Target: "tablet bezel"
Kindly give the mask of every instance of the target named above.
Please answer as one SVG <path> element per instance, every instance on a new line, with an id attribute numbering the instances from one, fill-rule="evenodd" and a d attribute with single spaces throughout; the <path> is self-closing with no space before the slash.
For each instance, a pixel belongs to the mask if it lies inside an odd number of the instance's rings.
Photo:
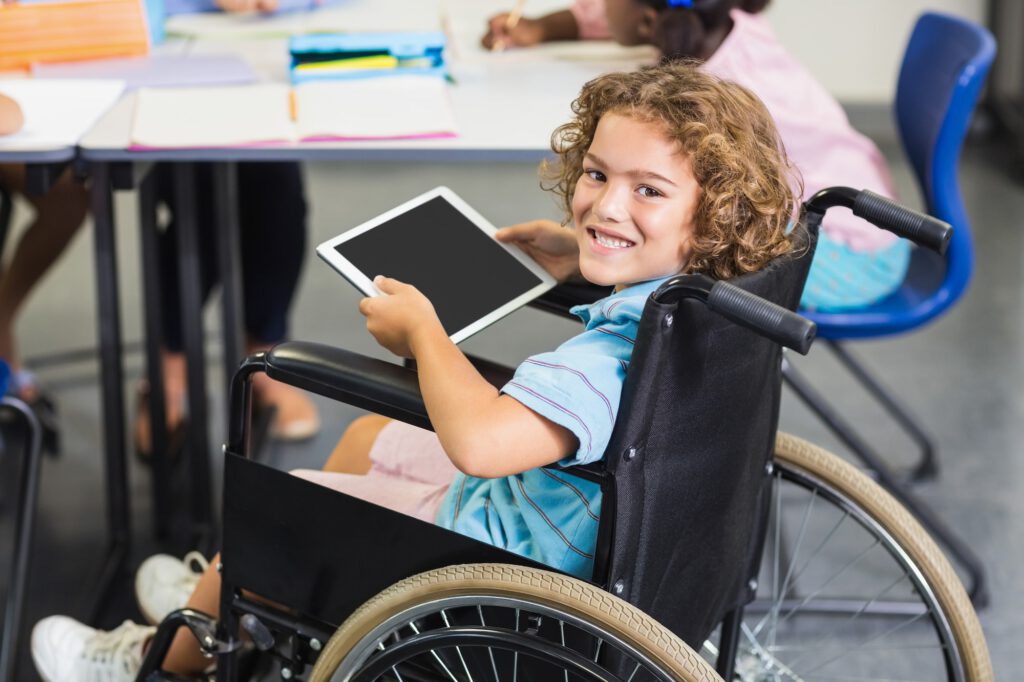
<path id="1" fill-rule="evenodd" d="M 465 327 L 452 333 L 449 338 L 455 343 L 459 343 L 517 309 L 557 285 L 557 281 L 535 261 L 518 248 L 497 241 L 494 236 L 496 228 L 447 186 L 439 186 L 317 245 L 316 252 L 321 258 L 367 296 L 384 295 L 373 285 L 371 277 L 378 273 L 369 276 L 358 269 L 356 265 L 340 254 L 335 247 L 383 224 L 437 197 L 441 197 L 539 279 L 540 283 Z"/>

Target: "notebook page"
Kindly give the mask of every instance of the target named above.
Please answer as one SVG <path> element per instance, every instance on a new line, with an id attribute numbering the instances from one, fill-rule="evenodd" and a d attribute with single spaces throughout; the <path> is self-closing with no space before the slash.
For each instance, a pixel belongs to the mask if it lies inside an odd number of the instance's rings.
<path id="1" fill-rule="evenodd" d="M 258 84 L 252 85 L 210 88 L 180 88 L 140 89 L 137 95 L 131 143 L 138 148 L 198 148 L 243 146 L 290 142 L 295 140 L 294 126 L 290 118 L 288 87 L 282 84 Z"/>
<path id="2" fill-rule="evenodd" d="M 24 113 L 25 123 L 21 130 L 13 134 L 0 137 L 0 151 L 26 150 L 42 150 L 73 146 L 118 99 L 124 88 L 124 82 L 120 80 L 50 80 L 10 79 L 0 81 L 0 92 L 16 100 Z"/>
<path id="3" fill-rule="evenodd" d="M 303 83 L 295 88 L 298 137 L 303 140 L 359 139 L 394 139 L 456 136 L 457 129 L 445 80 L 437 76 L 392 76 Z"/>

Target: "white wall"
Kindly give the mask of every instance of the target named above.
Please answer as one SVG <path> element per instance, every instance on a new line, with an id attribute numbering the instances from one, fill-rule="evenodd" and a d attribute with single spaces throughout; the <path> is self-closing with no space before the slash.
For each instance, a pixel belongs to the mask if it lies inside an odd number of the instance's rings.
<path id="1" fill-rule="evenodd" d="M 838 99 L 844 103 L 888 105 L 891 101 L 904 48 L 916 19 L 922 12 L 932 10 L 953 14 L 981 23 L 986 21 L 986 1 L 975 0 L 773 0 L 767 14 L 782 41 L 801 62 L 805 64 Z"/>

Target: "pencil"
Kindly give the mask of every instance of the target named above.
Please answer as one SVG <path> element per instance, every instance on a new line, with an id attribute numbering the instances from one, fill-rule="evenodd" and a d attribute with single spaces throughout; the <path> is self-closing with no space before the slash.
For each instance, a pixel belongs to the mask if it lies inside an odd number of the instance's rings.
<path id="1" fill-rule="evenodd" d="M 506 18 L 504 30 L 507 33 L 513 29 L 518 23 L 522 15 L 525 4 L 525 0 L 516 0 L 515 5 Z M 491 48 L 492 51 L 499 51 L 504 50 L 506 44 L 504 39 L 499 39 L 494 41 Z"/>
<path id="2" fill-rule="evenodd" d="M 516 3 L 506 19 L 505 26 L 506 31 L 512 30 L 518 23 L 522 15 L 525 4 L 525 0 L 517 0 Z"/>

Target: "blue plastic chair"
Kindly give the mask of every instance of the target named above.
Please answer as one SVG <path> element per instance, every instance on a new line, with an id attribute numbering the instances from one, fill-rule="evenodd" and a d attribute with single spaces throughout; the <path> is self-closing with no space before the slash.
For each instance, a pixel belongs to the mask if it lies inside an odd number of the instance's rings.
<path id="1" fill-rule="evenodd" d="M 995 40 L 987 29 L 955 16 L 926 12 L 917 21 L 904 55 L 896 91 L 895 115 L 901 141 L 918 181 L 928 213 L 953 225 L 952 237 L 944 258 L 927 249 L 914 249 L 907 276 L 898 291 L 868 308 L 838 313 L 799 311 L 818 325 L 818 337 L 921 447 L 921 457 L 909 475 L 912 481 L 937 474 L 933 445 L 911 416 L 844 347 L 844 341 L 892 336 L 917 330 L 943 314 L 963 295 L 969 283 L 973 266 L 973 239 L 958 180 L 959 156 L 975 106 L 996 52 Z M 975 575 L 975 604 L 985 599 L 980 583 L 981 570 L 971 552 L 924 508 L 906 496 L 901 484 L 850 424 L 788 364 L 783 372 L 788 385 L 832 430 L 859 457 L 899 496 Z"/>

